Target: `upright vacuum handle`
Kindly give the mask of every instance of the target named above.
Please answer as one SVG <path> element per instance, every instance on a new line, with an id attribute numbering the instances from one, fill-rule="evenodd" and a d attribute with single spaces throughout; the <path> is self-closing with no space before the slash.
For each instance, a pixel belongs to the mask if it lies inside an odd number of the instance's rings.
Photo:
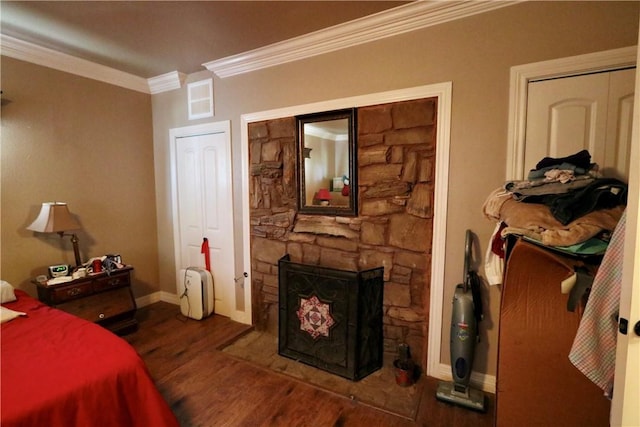
<path id="1" fill-rule="evenodd" d="M 473 240 L 473 236 L 471 230 L 466 230 L 465 246 L 464 270 L 462 283 L 464 284 L 464 292 L 468 292 L 468 277 L 471 267 L 472 244 Z"/>

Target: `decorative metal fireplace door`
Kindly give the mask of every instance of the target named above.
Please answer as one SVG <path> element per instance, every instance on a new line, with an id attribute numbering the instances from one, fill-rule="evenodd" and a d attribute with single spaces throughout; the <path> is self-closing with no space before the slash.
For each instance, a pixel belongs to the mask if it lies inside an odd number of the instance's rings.
<path id="1" fill-rule="evenodd" d="M 356 272 L 291 262 L 288 254 L 279 260 L 279 331 L 278 354 L 291 358 L 352 380 L 359 380 L 382 367 L 383 343 L 382 325 L 383 311 L 383 267 Z"/>

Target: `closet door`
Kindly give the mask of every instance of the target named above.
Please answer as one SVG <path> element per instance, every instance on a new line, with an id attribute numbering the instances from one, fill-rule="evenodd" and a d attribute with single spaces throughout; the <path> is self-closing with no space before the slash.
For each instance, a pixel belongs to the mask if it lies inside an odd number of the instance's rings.
<path id="1" fill-rule="evenodd" d="M 526 134 L 524 163 L 525 173 L 534 168 L 537 162 L 545 157 L 564 157 L 585 149 L 590 152 L 593 162 L 597 163 L 605 176 L 627 180 L 633 104 L 635 69 L 622 70 L 530 82 L 528 87 Z"/>
<path id="2" fill-rule="evenodd" d="M 215 313 L 231 317 L 234 309 L 234 264 L 233 208 L 232 198 L 230 145 L 228 132 L 212 132 L 175 138 L 176 157 L 177 211 L 176 225 L 179 232 L 176 239 L 178 246 L 176 271 L 191 266 L 205 267 L 205 258 L 201 252 L 203 240 L 206 236 L 208 241 L 211 270 L 214 279 Z"/>
<path id="3" fill-rule="evenodd" d="M 631 142 L 631 134 L 633 121 L 635 78 L 635 69 L 630 69 L 610 73 L 607 130 L 606 134 L 603 167 L 604 176 L 618 178 L 628 183 Z"/>

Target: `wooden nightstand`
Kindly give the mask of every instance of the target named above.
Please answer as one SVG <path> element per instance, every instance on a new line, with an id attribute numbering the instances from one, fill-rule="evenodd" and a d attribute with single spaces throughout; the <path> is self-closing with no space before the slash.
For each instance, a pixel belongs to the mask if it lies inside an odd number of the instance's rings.
<path id="1" fill-rule="evenodd" d="M 137 321 L 135 315 L 137 307 L 131 289 L 131 281 L 130 274 L 133 268 L 128 266 L 107 274 L 106 272 L 95 274 L 68 282 L 54 285 L 49 285 L 33 282 L 37 285 L 38 297 L 44 303 L 98 324 L 120 335 L 132 332 L 137 329 Z"/>

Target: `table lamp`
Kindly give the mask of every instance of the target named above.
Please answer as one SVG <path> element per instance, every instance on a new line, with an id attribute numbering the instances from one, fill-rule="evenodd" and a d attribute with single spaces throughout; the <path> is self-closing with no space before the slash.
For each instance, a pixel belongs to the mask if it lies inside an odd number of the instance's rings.
<path id="1" fill-rule="evenodd" d="M 80 266 L 81 262 L 78 244 L 78 239 L 75 233 L 69 234 L 65 234 L 66 231 L 71 231 L 81 229 L 80 225 L 74 217 L 70 213 L 66 203 L 58 202 L 44 202 L 38 216 L 32 224 L 27 227 L 28 230 L 44 233 L 58 233 L 62 239 L 63 236 L 71 236 L 75 258 L 76 266 Z"/>
<path id="2" fill-rule="evenodd" d="M 316 196 L 317 199 L 320 200 L 321 205 L 325 206 L 328 205 L 331 198 L 331 195 L 328 189 L 325 188 L 321 188 L 318 192 Z"/>

